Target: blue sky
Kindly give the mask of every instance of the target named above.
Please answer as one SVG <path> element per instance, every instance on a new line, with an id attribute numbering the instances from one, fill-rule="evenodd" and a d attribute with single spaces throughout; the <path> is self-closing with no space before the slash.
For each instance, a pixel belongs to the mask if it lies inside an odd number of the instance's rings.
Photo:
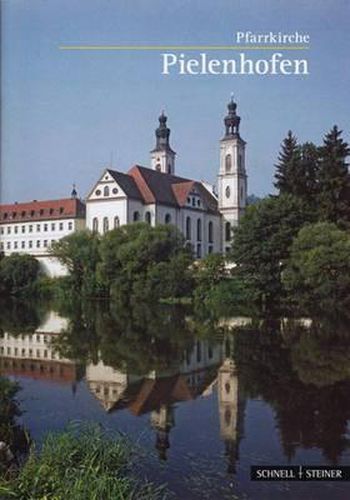
<path id="1" fill-rule="evenodd" d="M 113 155 L 113 168 L 125 171 L 134 164 L 149 165 L 149 152 L 154 145 L 154 131 L 160 111 L 164 108 L 169 118 L 172 148 L 178 153 L 176 170 L 179 175 L 214 182 L 218 171 L 219 141 L 223 133 L 222 121 L 231 92 L 235 94 L 241 119 L 241 135 L 247 142 L 247 162 L 250 192 L 261 196 L 272 191 L 273 167 L 282 140 L 289 128 L 302 140 L 320 142 L 323 135 L 334 124 L 339 124 L 349 142 L 350 36 L 350 2 L 346 0 L 215 0 L 174 0 L 170 2 L 161 0 L 2 0 L 2 168 L 1 201 L 8 202 L 69 196 L 72 182 L 76 182 L 80 194 L 83 198 Z M 161 76 L 161 58 L 157 52 L 68 52 L 57 49 L 60 44 L 232 44 L 235 31 L 258 31 L 308 32 L 311 37 L 311 47 L 307 54 L 310 66 L 310 76 Z M 225 58 L 236 57 L 237 53 L 221 52 L 208 55 Z M 269 57 L 266 51 L 260 57 Z"/>

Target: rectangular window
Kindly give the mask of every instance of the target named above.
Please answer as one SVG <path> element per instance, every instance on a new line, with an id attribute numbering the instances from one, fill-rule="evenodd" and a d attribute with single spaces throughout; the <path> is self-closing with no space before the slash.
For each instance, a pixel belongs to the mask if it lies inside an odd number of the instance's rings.
<path id="1" fill-rule="evenodd" d="M 32 248 L 33 244 L 33 243 L 30 239 L 29 244 L 29 248 Z"/>
<path id="2" fill-rule="evenodd" d="M 40 240 L 37 240 L 36 245 L 37 248 L 40 248 Z"/>
<path id="3" fill-rule="evenodd" d="M 45 241 L 44 239 L 43 245 L 46 249 L 48 243 L 46 239 Z"/>
<path id="4" fill-rule="evenodd" d="M 33 225 L 29 225 L 29 232 L 32 233 L 33 231 Z"/>
<path id="5" fill-rule="evenodd" d="M 70 222 L 68 224 L 68 229 L 71 230 L 73 229 L 73 224 L 74 223 Z"/>
<path id="6" fill-rule="evenodd" d="M 47 232 L 48 230 L 48 224 L 44 224 L 44 232 Z"/>
<path id="7" fill-rule="evenodd" d="M 24 232 L 25 234 L 25 226 L 23 225 L 21 229 L 23 234 Z"/>
<path id="8" fill-rule="evenodd" d="M 25 241 L 22 241 L 21 244 L 21 248 L 24 249 L 25 249 Z"/>
<path id="9" fill-rule="evenodd" d="M 18 232 L 18 226 L 15 226 L 14 229 L 14 233 L 17 234 Z"/>
<path id="10" fill-rule="evenodd" d="M 17 249 L 18 247 L 18 243 L 16 240 L 14 243 L 14 249 Z"/>
<path id="11" fill-rule="evenodd" d="M 11 234 L 11 228 L 9 225 L 7 228 L 7 233 L 10 234 Z"/>
<path id="12" fill-rule="evenodd" d="M 7 242 L 7 249 L 11 249 L 11 243 L 9 242 Z"/>
<path id="13" fill-rule="evenodd" d="M 4 234 L 4 229 L 5 228 L 1 227 L 1 234 Z"/>
<path id="14" fill-rule="evenodd" d="M 52 223 L 51 226 L 51 230 L 54 231 L 55 231 L 55 223 Z"/>
<path id="15" fill-rule="evenodd" d="M 40 224 L 37 224 L 36 227 L 36 231 L 40 232 Z"/>
<path id="16" fill-rule="evenodd" d="M 62 222 L 60 223 L 59 224 L 59 230 L 63 230 L 64 224 L 63 226 L 63 222 Z"/>
<path id="17" fill-rule="evenodd" d="M 0 247 L 2 251 L 4 248 L 4 243 L 2 242 L 0 242 Z"/>

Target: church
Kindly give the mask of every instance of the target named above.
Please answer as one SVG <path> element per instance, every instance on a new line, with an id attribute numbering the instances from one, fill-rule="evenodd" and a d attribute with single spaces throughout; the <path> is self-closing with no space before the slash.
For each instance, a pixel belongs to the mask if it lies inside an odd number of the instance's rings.
<path id="1" fill-rule="evenodd" d="M 186 178 L 177 175 L 175 164 L 176 154 L 170 145 L 170 130 L 167 125 L 167 118 L 163 112 L 159 118 L 159 125 L 155 132 L 156 143 L 150 154 L 150 167 L 135 165 L 126 173 L 107 168 L 102 173 L 84 201 L 78 199 L 76 191 L 74 187 L 70 198 L 54 200 L 19 202 L 0 206 L 0 251 L 7 255 L 14 253 L 25 253 L 35 256 L 39 261 L 44 272 L 50 276 L 60 276 L 67 272 L 50 251 L 52 243 L 76 231 L 86 229 L 103 234 L 112 229 L 127 224 L 142 221 L 154 226 L 158 224 L 174 224 L 182 233 L 195 258 L 201 258 L 211 253 L 225 253 L 231 248 L 232 228 L 236 226 L 246 207 L 247 195 L 247 178 L 245 164 L 245 141 L 241 138 L 239 130 L 240 118 L 236 112 L 237 104 L 231 99 L 228 105 L 228 112 L 224 119 L 224 135 L 220 142 L 220 165 L 218 175 L 217 192 L 214 187 L 207 183 Z"/>
<path id="2" fill-rule="evenodd" d="M 176 154 L 170 144 L 170 130 L 167 125 L 167 118 L 163 112 L 159 118 L 159 125 L 155 132 L 156 143 L 150 154 L 150 167 L 135 165 L 126 173 L 106 168 L 87 196 L 86 203 L 86 225 L 88 229 L 103 234 L 111 229 L 134 222 L 143 221 L 153 226 L 159 224 L 172 224 L 178 227 L 191 247 L 196 258 L 200 258 L 212 253 L 225 253 L 230 248 L 233 228 L 238 222 L 246 206 L 247 194 L 247 178 L 245 164 L 245 141 L 241 138 L 239 130 L 240 118 L 236 112 L 237 105 L 232 98 L 228 105 L 228 112 L 224 119 L 225 132 L 220 142 L 220 164 L 218 176 L 218 192 L 209 184 L 178 176 L 175 165 Z"/>

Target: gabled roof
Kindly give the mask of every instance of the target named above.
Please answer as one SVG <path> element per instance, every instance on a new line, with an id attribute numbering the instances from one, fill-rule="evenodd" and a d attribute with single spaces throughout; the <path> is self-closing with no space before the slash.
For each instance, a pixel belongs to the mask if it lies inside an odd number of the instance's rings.
<path id="1" fill-rule="evenodd" d="M 143 196 L 142 196 L 138 187 L 135 181 L 132 176 L 114 170 L 108 169 L 106 171 L 111 175 L 128 197 L 141 200 L 143 201 Z"/>
<path id="2" fill-rule="evenodd" d="M 158 203 L 178 207 L 182 207 L 186 205 L 188 196 L 195 188 L 205 203 L 208 210 L 214 213 L 218 212 L 218 206 L 216 198 L 199 182 L 165 173 L 160 172 L 147 168 L 136 165 L 129 170 L 127 175 L 133 178 L 142 196 L 144 203 Z"/>
<path id="3" fill-rule="evenodd" d="M 18 223 L 31 221 L 48 220 L 55 220 L 65 218 L 85 218 L 85 205 L 81 200 L 74 198 L 68 198 L 70 199 L 65 199 L 38 201 L 23 203 L 6 204 L 0 205 L 0 223 Z"/>

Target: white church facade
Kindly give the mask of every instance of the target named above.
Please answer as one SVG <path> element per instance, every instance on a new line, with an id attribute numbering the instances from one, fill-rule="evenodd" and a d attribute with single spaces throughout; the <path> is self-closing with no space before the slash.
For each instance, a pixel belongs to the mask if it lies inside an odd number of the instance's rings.
<path id="1" fill-rule="evenodd" d="M 150 167 L 135 165 L 126 173 L 106 168 L 86 197 L 85 203 L 77 199 L 77 192 L 73 189 L 71 199 L 0 205 L 0 250 L 6 255 L 13 253 L 29 253 L 39 258 L 48 274 L 54 276 L 64 274 L 64 270 L 49 252 L 51 243 L 71 233 L 85 228 L 103 234 L 112 229 L 127 224 L 142 221 L 154 226 L 158 224 L 174 224 L 183 234 L 187 244 L 191 247 L 196 258 L 201 258 L 211 253 L 226 253 L 231 246 L 232 228 L 236 226 L 246 207 L 247 193 L 247 180 L 245 160 L 245 141 L 241 138 L 239 129 L 240 119 L 236 112 L 237 104 L 231 99 L 228 105 L 228 112 L 224 119 L 225 133 L 220 142 L 220 162 L 217 189 L 207 183 L 178 176 L 175 167 L 176 154 L 170 146 L 170 130 L 167 125 L 167 118 L 162 112 L 156 132 L 156 144 L 150 155 Z"/>
<path id="2" fill-rule="evenodd" d="M 175 169 L 175 154 L 170 145 L 170 130 L 167 126 L 167 118 L 163 112 L 159 118 L 159 125 L 156 131 L 156 146 L 151 152 L 150 167 L 134 166 L 125 174 L 108 168 L 104 171 L 88 195 L 86 201 L 86 224 L 88 229 L 102 233 L 122 225 L 140 221 L 146 222 L 153 226 L 159 224 L 173 224 L 182 232 L 188 245 L 192 247 L 195 257 L 200 258 L 211 253 L 225 253 L 231 245 L 232 229 L 238 222 L 245 209 L 247 194 L 247 177 L 245 167 L 245 142 L 239 135 L 240 118 L 236 113 L 236 104 L 232 99 L 228 105 L 228 113 L 224 120 L 226 133 L 220 142 L 220 165 L 218 179 L 218 195 L 210 184 L 178 176 Z"/>

